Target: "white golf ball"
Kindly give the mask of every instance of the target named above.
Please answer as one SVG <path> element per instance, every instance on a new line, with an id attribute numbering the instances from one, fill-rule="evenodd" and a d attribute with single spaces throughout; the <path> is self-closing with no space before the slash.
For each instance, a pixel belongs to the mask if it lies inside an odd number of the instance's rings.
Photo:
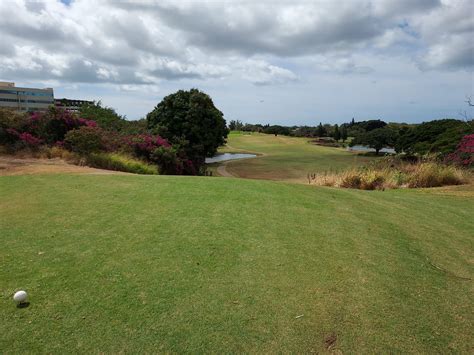
<path id="1" fill-rule="evenodd" d="M 13 298 L 15 302 L 20 303 L 25 302 L 27 298 L 27 293 L 25 291 L 21 290 L 19 291 L 18 291 L 14 294 Z"/>

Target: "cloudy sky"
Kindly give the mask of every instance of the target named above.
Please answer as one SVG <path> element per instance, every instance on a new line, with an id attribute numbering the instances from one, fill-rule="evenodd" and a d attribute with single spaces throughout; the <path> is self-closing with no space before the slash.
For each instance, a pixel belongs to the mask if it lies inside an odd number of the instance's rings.
<path id="1" fill-rule="evenodd" d="M 143 117 L 165 96 L 179 89 L 198 88 L 210 94 L 227 119 L 239 119 L 245 122 L 315 125 L 320 122 L 343 123 L 354 117 L 358 120 L 374 118 L 400 122 L 415 122 L 446 117 L 460 118 L 460 110 L 472 114 L 465 101 L 466 94 L 474 96 L 474 0 L 325 0 L 303 1 L 132 1 L 98 0 L 28 1 L 0 0 L 0 80 L 16 82 L 17 86 L 54 87 L 56 97 L 99 100 L 131 119 Z"/>

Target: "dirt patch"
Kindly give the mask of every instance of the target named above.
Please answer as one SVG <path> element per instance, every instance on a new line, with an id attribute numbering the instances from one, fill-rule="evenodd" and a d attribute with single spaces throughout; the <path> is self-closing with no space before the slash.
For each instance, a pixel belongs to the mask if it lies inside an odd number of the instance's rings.
<path id="1" fill-rule="evenodd" d="M 218 166 L 216 170 L 219 175 L 223 177 L 236 177 L 228 171 L 227 172 L 226 166 L 228 162 L 225 162 Z"/>
<path id="2" fill-rule="evenodd" d="M 326 349 L 327 350 L 331 350 L 336 344 L 337 339 L 337 335 L 334 333 L 330 333 L 332 334 L 327 335 L 324 340 L 324 345 Z"/>
<path id="3" fill-rule="evenodd" d="M 43 174 L 56 174 L 60 173 L 83 174 L 126 174 L 126 173 L 80 166 L 71 164 L 59 158 L 49 159 L 23 158 L 5 155 L 0 155 L 0 176 L 22 175 Z"/>

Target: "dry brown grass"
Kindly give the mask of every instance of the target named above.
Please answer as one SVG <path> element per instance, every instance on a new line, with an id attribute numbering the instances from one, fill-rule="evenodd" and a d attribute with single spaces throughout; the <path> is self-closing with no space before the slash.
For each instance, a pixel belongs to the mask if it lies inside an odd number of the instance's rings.
<path id="1" fill-rule="evenodd" d="M 412 188 L 435 187 L 466 184 L 472 180 L 472 174 L 468 171 L 454 166 L 450 166 L 432 161 L 415 163 L 386 161 L 385 163 L 379 162 L 370 166 L 357 169 L 352 169 L 341 172 L 327 172 L 320 174 L 314 174 L 308 175 L 308 180 L 310 184 L 321 186 L 329 186 L 369 190 L 380 190 L 398 188 Z"/>

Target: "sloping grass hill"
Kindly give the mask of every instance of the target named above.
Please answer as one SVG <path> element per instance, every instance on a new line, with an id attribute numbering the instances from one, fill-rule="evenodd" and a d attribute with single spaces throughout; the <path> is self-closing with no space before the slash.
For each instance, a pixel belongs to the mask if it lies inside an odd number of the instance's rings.
<path id="1" fill-rule="evenodd" d="M 338 171 L 366 164 L 376 158 L 352 153 L 342 148 L 338 148 L 319 146 L 310 143 L 311 138 L 303 138 L 262 134 L 253 132 L 252 134 L 233 131 L 228 138 L 228 144 L 219 151 L 224 152 L 251 152 L 261 154 L 258 158 L 231 161 L 226 164 L 226 170 L 236 177 L 307 183 L 307 174 L 329 171 Z"/>
<path id="2" fill-rule="evenodd" d="M 473 277 L 474 191 L 472 185 L 445 189 L 375 191 L 341 190 L 275 182 L 221 178 L 117 175 L 0 176 L 0 349 L 7 353 L 41 352 L 48 353 L 113 353 L 174 352 L 179 353 L 268 352 L 299 353 L 333 351 L 361 353 L 470 353 L 474 346 Z M 15 308 L 11 295 L 18 289 L 28 290 L 30 297 L 29 308 Z"/>

